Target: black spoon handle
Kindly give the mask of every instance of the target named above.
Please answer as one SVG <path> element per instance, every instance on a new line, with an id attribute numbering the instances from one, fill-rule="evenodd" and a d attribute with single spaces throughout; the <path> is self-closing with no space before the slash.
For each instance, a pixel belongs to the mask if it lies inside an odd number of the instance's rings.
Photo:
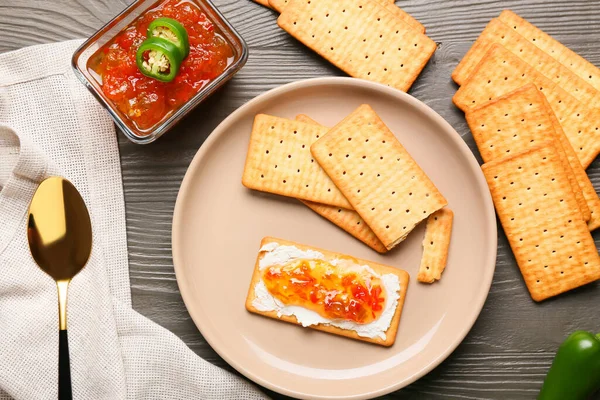
<path id="1" fill-rule="evenodd" d="M 70 361 L 67 330 L 59 330 L 59 376 L 58 399 L 61 400 L 72 400 L 71 372 L 70 369 Z"/>

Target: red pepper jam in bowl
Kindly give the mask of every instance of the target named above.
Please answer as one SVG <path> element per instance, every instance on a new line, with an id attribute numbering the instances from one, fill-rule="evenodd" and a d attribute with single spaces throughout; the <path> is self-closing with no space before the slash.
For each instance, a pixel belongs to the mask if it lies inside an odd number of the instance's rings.
<path id="1" fill-rule="evenodd" d="M 152 141 L 173 125 L 186 113 L 241 68 L 247 57 L 247 50 L 244 42 L 218 12 L 207 2 L 187 0 L 164 0 L 159 2 L 137 1 L 80 47 L 73 58 L 74 67 L 78 76 L 106 106 L 121 129 L 135 142 L 147 143 Z M 155 27 L 165 20 L 168 28 Z M 150 32 L 158 32 L 159 37 L 150 37 Z M 112 37 L 107 33 L 120 29 Z"/>

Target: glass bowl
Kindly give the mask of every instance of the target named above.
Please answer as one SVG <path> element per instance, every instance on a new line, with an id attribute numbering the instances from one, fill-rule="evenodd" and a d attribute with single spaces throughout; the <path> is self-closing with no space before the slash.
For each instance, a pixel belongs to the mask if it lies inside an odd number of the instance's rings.
<path id="1" fill-rule="evenodd" d="M 248 55 L 248 47 L 242 38 L 225 18 L 209 0 L 187 0 L 201 9 L 232 49 L 233 55 L 232 60 L 223 72 L 205 86 L 196 94 L 181 106 L 167 114 L 162 120 L 150 128 L 142 130 L 108 98 L 104 94 L 101 87 L 102 83 L 100 76 L 88 67 L 88 61 L 98 50 L 144 13 L 164 2 L 155 0 L 137 0 L 94 34 L 77 49 L 72 58 L 72 66 L 76 75 L 103 105 L 107 109 L 117 125 L 132 142 L 140 144 L 146 144 L 154 141 L 170 129 L 195 107 L 214 92 L 234 75 L 246 62 Z"/>

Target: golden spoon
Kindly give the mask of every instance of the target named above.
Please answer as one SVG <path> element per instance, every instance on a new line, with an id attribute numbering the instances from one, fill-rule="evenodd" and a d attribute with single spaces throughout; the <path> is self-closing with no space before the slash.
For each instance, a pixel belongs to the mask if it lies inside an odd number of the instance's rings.
<path id="1" fill-rule="evenodd" d="M 76 188 L 68 180 L 58 177 L 51 177 L 41 183 L 34 195 L 29 209 L 27 234 L 31 253 L 38 266 L 55 280 L 58 288 L 59 322 L 59 400 L 72 400 L 72 393 L 68 344 L 66 307 L 68 287 L 71 280 L 86 264 L 90 256 L 92 245 L 92 237 L 91 222 L 85 203 Z"/>

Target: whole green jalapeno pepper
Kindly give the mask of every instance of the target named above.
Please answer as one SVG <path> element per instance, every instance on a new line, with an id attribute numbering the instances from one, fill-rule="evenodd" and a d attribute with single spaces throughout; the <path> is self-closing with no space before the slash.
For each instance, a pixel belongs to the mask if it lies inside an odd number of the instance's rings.
<path id="1" fill-rule="evenodd" d="M 600 390 L 600 334 L 596 335 L 583 331 L 576 331 L 563 342 L 559 348 L 539 394 L 538 400 L 586 400 L 595 392 Z"/>

